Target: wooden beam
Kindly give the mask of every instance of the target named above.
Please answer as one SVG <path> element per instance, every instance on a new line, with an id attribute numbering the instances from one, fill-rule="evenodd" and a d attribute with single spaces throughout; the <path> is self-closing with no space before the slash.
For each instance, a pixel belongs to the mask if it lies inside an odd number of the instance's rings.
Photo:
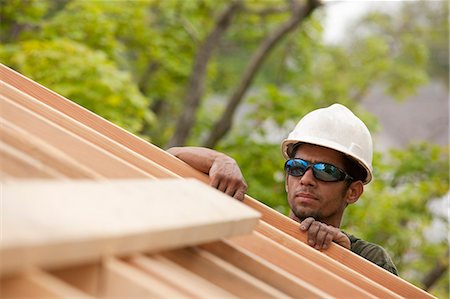
<path id="1" fill-rule="evenodd" d="M 0 141 L 0 171 L 2 174 L 2 176 L 7 176 L 15 178 L 40 178 L 45 179 L 62 177 L 63 175 L 57 172 L 38 161 L 20 151 L 15 148 L 8 145 Z"/>
<path id="2" fill-rule="evenodd" d="M 24 93 L 32 97 L 75 120 L 79 121 L 84 125 L 139 154 L 153 161 L 152 157 L 158 157 L 158 164 L 168 169 L 170 169 L 164 165 L 173 163 L 174 159 L 170 154 L 123 129 L 103 118 L 54 92 L 32 80 L 31 80 L 0 63 L 0 80 L 10 85 Z M 188 174 L 196 174 L 195 170 L 187 169 L 185 164 L 181 169 L 181 173 L 186 170 L 187 172 L 184 176 L 188 176 Z M 181 166 L 184 163 L 178 160 Z"/>
<path id="3" fill-rule="evenodd" d="M 368 261 L 348 250 L 336 244 L 332 244 L 328 249 L 321 252 L 351 269 L 372 280 L 387 289 L 395 293 L 400 296 L 407 298 L 435 298 L 435 297 L 405 280 L 389 272 L 373 263 Z M 306 243 L 306 235 L 300 231 L 298 223 L 274 210 L 268 208 L 261 203 L 251 200 L 249 201 L 245 200 L 245 203 L 256 210 L 261 212 L 263 221 L 277 229 L 277 230 L 270 233 L 266 233 L 266 235 L 277 242 L 285 237 L 278 233 L 278 230 L 302 242 Z M 287 245 L 289 241 L 282 242 L 283 246 Z"/>
<path id="4" fill-rule="evenodd" d="M 14 298 L 44 298 L 48 299 L 52 298 L 71 299 L 75 298 L 84 299 L 94 299 L 94 297 L 90 296 L 83 292 L 69 285 L 49 274 L 40 270 L 35 269 L 21 275 L 5 278 L 0 281 L 0 297 L 5 299 Z"/>
<path id="5" fill-rule="evenodd" d="M 185 248 L 161 253 L 162 255 L 187 269 L 192 272 L 210 281 L 229 292 L 241 298 L 288 298 L 288 296 L 280 291 L 272 287 L 234 266 L 205 251 L 198 248 Z"/>
<path id="6" fill-rule="evenodd" d="M 164 257 L 158 254 L 149 256 L 145 256 L 140 254 L 131 257 L 127 260 L 130 264 L 144 271 L 145 272 L 157 277 L 165 283 L 181 290 L 192 298 L 203 298 L 207 299 L 212 298 L 238 298 L 228 292 L 212 283 L 208 280 L 193 273 Z"/>
<path id="7" fill-rule="evenodd" d="M 100 292 L 100 287 L 102 271 L 102 266 L 100 262 L 92 264 L 78 264 L 74 266 L 70 267 L 65 267 L 56 269 L 48 272 L 52 275 L 63 281 L 92 296 L 99 296 Z"/>
<path id="8" fill-rule="evenodd" d="M 348 267 L 344 266 L 340 263 L 306 244 L 284 233 L 262 221 L 261 221 L 256 230 L 263 235 L 275 241 L 279 244 L 289 249 L 312 262 L 332 272 L 342 278 L 361 288 L 375 296 L 381 298 L 386 298 L 398 299 L 403 298 L 394 292 L 380 285 Z"/>
<path id="9" fill-rule="evenodd" d="M 111 178 L 143 178 L 152 176 L 146 173 L 124 161 L 112 155 L 103 149 L 56 125 L 36 114 L 26 109 L 3 96 L 0 95 L 0 108 L 3 114 L 2 117 L 7 121 L 16 125 L 31 134 L 43 140 L 52 140 L 52 146 L 65 153 L 85 167 L 94 168 L 100 175 Z"/>
<path id="10" fill-rule="evenodd" d="M 14 124 L 1 118 L 0 120 L 2 125 L 0 127 L 0 133 L 2 137 L 3 151 L 9 152 L 9 158 L 2 161 L 3 163 L 13 162 L 19 160 L 23 161 L 24 166 L 11 169 L 14 176 L 33 178 L 39 177 L 56 178 L 64 177 L 78 179 L 83 178 L 100 179 L 103 177 L 91 169 L 78 163 L 70 156 L 54 147 L 49 143 L 37 138 L 33 135 L 20 128 Z M 10 156 L 15 156 L 15 159 Z"/>
<path id="11" fill-rule="evenodd" d="M 2 242 L 0 246 L 2 261 L 1 273 L 15 272 L 31 266 L 56 268 L 61 266 L 98 261 L 102 256 L 112 254 L 122 255 L 141 251 L 152 252 L 217 240 L 222 238 L 251 232 L 258 222 L 258 213 L 222 193 L 195 180 L 174 179 L 158 180 L 134 180 L 114 181 L 114 183 L 89 181 L 5 182 L 2 186 Z"/>
<path id="12" fill-rule="evenodd" d="M 4 96 L 18 104 L 55 124 L 91 143 L 107 151 L 113 155 L 148 173 L 159 178 L 172 178 L 176 175 L 151 160 L 147 159 L 124 146 L 90 128 L 45 104 L 24 93 L 10 85 L 5 83 L 0 83 L 0 87 Z"/>
<path id="13" fill-rule="evenodd" d="M 343 279 L 334 273 L 318 265 L 313 263 L 306 258 L 293 252 L 272 240 L 256 232 L 246 236 L 244 238 L 240 237 L 234 237 L 228 240 L 231 244 L 247 250 L 295 276 L 317 288 L 322 288 L 329 285 L 326 289 L 330 295 L 339 298 L 377 298 L 361 288 L 354 285 L 350 282 Z"/>
<path id="14" fill-rule="evenodd" d="M 100 294 L 100 298 L 187 298 L 187 295 L 165 284 L 151 275 L 147 274 L 125 262 L 112 257 L 105 260 L 103 267 Z"/>
<path id="15" fill-rule="evenodd" d="M 162 150 L 137 137 L 102 118 L 14 71 L 5 66 L 0 64 L 0 76 L 1 80 L 46 104 L 47 105 L 76 120 L 135 152 L 157 163 L 180 176 L 187 177 L 193 177 L 207 183 L 209 178 L 204 174 L 200 173 L 181 161 Z M 409 298 L 433 298 L 433 296 L 370 262 L 337 245 L 333 244 L 330 248 L 323 253 L 358 272 L 370 279 L 400 295 Z M 298 223 L 271 209 L 246 195 L 245 203 L 262 213 L 264 221 L 299 240 L 305 241 L 306 235 L 298 230 Z"/>
<path id="16" fill-rule="evenodd" d="M 251 275 L 265 282 L 270 285 L 275 287 L 293 298 L 334 298 L 323 288 L 322 290 L 300 279 L 286 271 L 272 264 L 251 252 L 234 245 L 227 241 L 222 241 L 200 245 L 200 248 L 204 249 L 239 268 L 245 271 Z"/>
<path id="17" fill-rule="evenodd" d="M 0 63 L 0 77 L 2 82 L 9 85 L 25 95 L 37 100 L 67 117 L 80 123 L 95 132 L 97 132 L 124 147 L 146 158 L 150 161 L 162 166 L 171 176 L 197 177 L 206 182 L 208 181 L 207 176 L 199 173 L 180 160 L 176 159 L 171 155 L 159 148 L 143 140 L 112 123 L 54 92 L 16 72 L 4 65 Z M 33 103 L 29 102 L 27 106 L 35 111 L 42 109 Z M 160 174 L 154 176 L 161 177 L 168 177 Z M 174 171 L 173 167 L 178 170 Z"/>

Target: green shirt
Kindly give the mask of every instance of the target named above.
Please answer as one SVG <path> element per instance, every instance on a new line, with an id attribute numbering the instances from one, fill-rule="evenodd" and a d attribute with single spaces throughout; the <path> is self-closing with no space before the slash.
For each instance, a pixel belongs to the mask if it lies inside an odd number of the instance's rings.
<path id="1" fill-rule="evenodd" d="M 376 244 L 371 243 L 358 238 L 343 231 L 349 238 L 351 243 L 351 251 L 370 261 L 379 266 L 396 275 L 398 275 L 398 272 L 393 262 L 389 255 L 384 248 Z"/>

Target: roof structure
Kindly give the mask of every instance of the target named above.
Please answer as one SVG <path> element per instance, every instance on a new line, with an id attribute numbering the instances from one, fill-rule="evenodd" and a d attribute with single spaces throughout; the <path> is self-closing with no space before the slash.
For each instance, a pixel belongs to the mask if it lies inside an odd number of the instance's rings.
<path id="1" fill-rule="evenodd" d="M 334 244 L 326 251 L 320 252 L 305 244 L 306 238 L 294 221 L 267 207 L 249 196 L 241 204 L 201 182 L 207 182 L 209 178 L 161 149 L 137 137 L 3 65 L 0 65 L 1 82 L 0 105 L 2 208 L 2 230 L 0 280 L 0 294 L 2 298 L 26 297 L 89 298 L 121 297 L 172 298 L 435 298 L 430 294 L 339 246 Z"/>

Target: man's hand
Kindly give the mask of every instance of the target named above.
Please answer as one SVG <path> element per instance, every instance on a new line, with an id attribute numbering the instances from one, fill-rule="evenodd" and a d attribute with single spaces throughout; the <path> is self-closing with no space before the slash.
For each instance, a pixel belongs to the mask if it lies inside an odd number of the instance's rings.
<path id="1" fill-rule="evenodd" d="M 213 163 L 209 171 L 210 183 L 211 186 L 225 193 L 230 196 L 242 201 L 247 190 L 247 184 L 235 160 L 225 155 L 220 155 L 215 158 Z"/>
<path id="2" fill-rule="evenodd" d="M 241 201 L 244 199 L 244 196 L 247 189 L 247 185 L 239 167 L 234 159 L 224 154 L 208 148 L 196 147 L 174 147 L 167 150 L 170 154 L 175 156 L 199 171 L 209 175 L 209 182 L 211 186 Z"/>
<path id="3" fill-rule="evenodd" d="M 352 247 L 349 238 L 337 228 L 318 221 L 311 217 L 308 217 L 300 223 L 300 229 L 308 234 L 308 244 L 313 247 L 319 250 L 324 250 L 329 248 L 332 241 L 348 249 Z"/>

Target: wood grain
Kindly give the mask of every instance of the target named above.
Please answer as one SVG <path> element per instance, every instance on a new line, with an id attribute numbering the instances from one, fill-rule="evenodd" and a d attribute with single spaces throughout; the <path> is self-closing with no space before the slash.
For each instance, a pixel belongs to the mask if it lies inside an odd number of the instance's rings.
<path id="1" fill-rule="evenodd" d="M 334 298 L 324 290 L 326 289 L 320 289 L 304 281 L 253 253 L 241 247 L 234 245 L 228 241 L 225 240 L 217 242 L 204 244 L 199 247 L 208 251 L 226 261 L 247 272 L 253 276 L 275 287 L 293 298 Z"/>
<path id="2" fill-rule="evenodd" d="M 194 273 L 210 281 L 229 292 L 241 298 L 290 298 L 286 294 L 259 280 L 238 268 L 228 263 L 205 251 L 198 248 L 186 248 L 160 253 L 165 257 L 173 261 Z"/>
<path id="3" fill-rule="evenodd" d="M 112 178 L 117 177 L 153 177 L 157 178 L 175 176 L 192 177 L 208 184 L 208 177 L 204 174 L 200 173 L 161 149 L 141 139 L 57 94 L 0 64 L 0 77 L 2 81 L 10 85 L 7 95 L 15 99 L 15 103 L 9 103 L 9 108 L 20 112 L 19 123 L 25 123 L 27 131 L 43 139 L 48 136 L 39 135 L 42 129 L 57 130 L 61 136 L 74 138 L 73 146 L 77 149 L 88 147 L 87 153 L 93 152 L 94 156 L 99 155 L 108 161 L 113 161 L 109 170 L 103 159 L 95 160 L 95 171 L 102 175 Z M 330 248 L 323 253 L 354 271 L 399 295 L 408 298 L 432 298 L 434 297 L 400 278 L 369 262 L 347 250 L 333 244 Z M 305 243 L 306 235 L 298 230 L 298 223 L 271 209 L 246 195 L 244 203 L 262 213 L 263 220 L 275 229 L 271 231 L 265 229 L 265 234 L 271 239 L 276 240 L 286 248 L 296 244 L 290 241 L 281 232 Z M 57 149 L 66 152 L 80 164 L 87 167 L 91 164 L 65 147 L 61 140 L 57 139 L 58 143 Z M 353 272 L 349 271 L 348 281 L 356 284 L 361 283 L 361 277 L 353 278 Z M 9 117 L 10 113 L 5 113 L 2 105 L 2 117 L 13 122 Z M 340 269 L 338 265 L 333 265 L 334 269 L 345 272 L 346 267 Z M 33 131 L 35 124 L 40 130 Z M 100 137 L 99 142 L 94 141 L 96 137 Z M 156 163 L 162 167 L 153 167 Z M 28 121 L 30 115 L 33 122 Z M 369 284 L 368 290 L 374 286 Z M 54 139 L 59 135 L 52 135 Z M 52 118 L 50 122 L 46 117 Z M 126 169 L 124 173 L 119 172 Z"/>
<path id="4" fill-rule="evenodd" d="M 140 251 L 153 252 L 206 242 L 222 238 L 251 232 L 258 222 L 258 213 L 218 191 L 194 180 L 168 179 L 159 181 L 151 180 L 135 180 L 113 181 L 115 183 L 87 181 L 69 181 L 7 182 L 3 184 L 2 197 L 2 240 L 0 251 L 2 258 L 1 273 L 13 272 L 30 266 L 53 267 L 98 260 L 103 256 L 112 254 L 123 255 Z"/>
<path id="5" fill-rule="evenodd" d="M 142 170 L 147 173 L 160 178 L 171 178 L 175 175 L 158 164 L 140 155 L 118 143 L 62 113 L 39 101 L 8 84 L 1 82 L 0 87 L 4 96 L 12 100 L 26 110 L 32 111 L 43 118 L 61 127 L 86 141 L 95 145 L 98 147 L 107 151 L 114 156 L 119 158 Z"/>
<path id="6" fill-rule="evenodd" d="M 232 244 L 243 248 L 257 255 L 267 261 L 286 271 L 317 288 L 322 288 L 325 286 L 333 286 L 325 288 L 331 296 L 339 298 L 377 298 L 363 289 L 355 285 L 350 281 L 343 279 L 331 271 L 310 261 L 306 258 L 300 255 L 296 255 L 295 253 L 272 240 L 256 232 L 243 238 L 239 237 L 230 238 L 228 241 Z"/>
<path id="7" fill-rule="evenodd" d="M 5 299 L 14 298 L 33 298 L 48 299 L 52 298 L 71 299 L 75 298 L 84 299 L 94 299 L 95 297 L 89 295 L 65 283 L 52 275 L 37 269 L 33 269 L 22 275 L 1 279 L 0 297 Z"/>

